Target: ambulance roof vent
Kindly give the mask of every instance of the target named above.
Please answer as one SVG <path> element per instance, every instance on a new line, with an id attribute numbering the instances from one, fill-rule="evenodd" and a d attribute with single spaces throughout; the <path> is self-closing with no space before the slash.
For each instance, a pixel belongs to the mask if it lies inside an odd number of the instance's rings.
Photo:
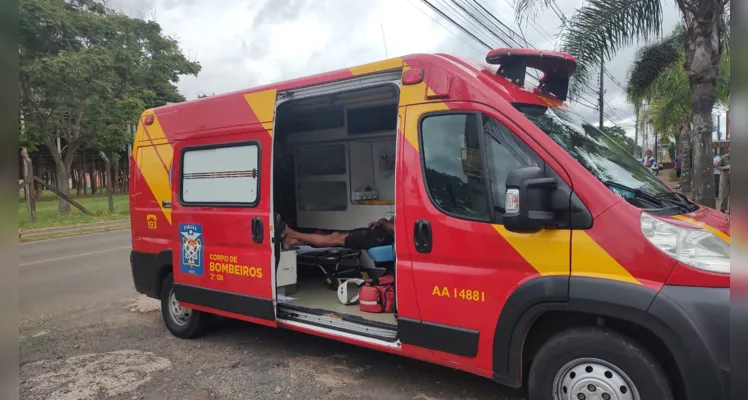
<path id="1" fill-rule="evenodd" d="M 543 50 L 529 49 L 503 48 L 490 51 L 486 57 L 486 62 L 493 65 L 500 65 L 497 74 L 518 85 L 523 87 L 528 67 L 544 73 L 537 88 L 550 94 L 563 101 L 567 98 L 570 78 L 576 71 L 577 63 L 574 57 L 568 54 Z"/>

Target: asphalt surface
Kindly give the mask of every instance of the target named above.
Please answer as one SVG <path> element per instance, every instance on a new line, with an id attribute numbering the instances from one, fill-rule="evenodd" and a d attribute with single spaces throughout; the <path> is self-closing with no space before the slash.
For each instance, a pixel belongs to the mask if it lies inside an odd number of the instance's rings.
<path id="1" fill-rule="evenodd" d="M 450 369 L 298 333 L 227 320 L 219 322 L 207 336 L 193 340 L 180 340 L 170 335 L 163 325 L 156 301 L 139 296 L 134 290 L 129 268 L 130 233 L 124 230 L 20 244 L 20 366 L 22 399 L 390 399 L 500 399 L 523 400 L 521 394 L 497 385 L 488 380 Z"/>

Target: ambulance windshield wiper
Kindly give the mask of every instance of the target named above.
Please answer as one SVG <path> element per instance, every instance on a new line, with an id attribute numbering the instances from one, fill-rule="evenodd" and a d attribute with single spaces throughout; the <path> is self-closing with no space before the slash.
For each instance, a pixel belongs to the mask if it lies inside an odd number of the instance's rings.
<path id="1" fill-rule="evenodd" d="M 673 205 L 673 201 L 668 201 L 664 198 L 660 198 L 655 195 L 646 192 L 640 189 L 631 187 L 612 181 L 604 181 L 603 183 L 608 186 L 616 187 L 632 194 L 634 198 L 640 199 L 655 206 L 663 209 L 662 211 L 680 210 L 683 205 Z"/>
<path id="2" fill-rule="evenodd" d="M 681 193 L 677 192 L 666 192 L 654 195 L 657 197 L 678 205 L 681 206 L 683 211 L 687 213 L 692 212 L 698 210 L 699 206 L 689 200 L 687 196 Z"/>

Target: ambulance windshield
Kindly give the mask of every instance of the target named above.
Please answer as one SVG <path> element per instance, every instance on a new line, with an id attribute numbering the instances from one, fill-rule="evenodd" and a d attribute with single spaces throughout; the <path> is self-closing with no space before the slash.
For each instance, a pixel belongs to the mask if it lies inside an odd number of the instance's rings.
<path id="1" fill-rule="evenodd" d="M 552 108 L 542 106 L 519 104 L 515 104 L 516 108 L 564 149 L 590 172 L 603 182 L 608 182 L 654 194 L 671 192 L 665 184 L 615 141 L 568 109 Z"/>

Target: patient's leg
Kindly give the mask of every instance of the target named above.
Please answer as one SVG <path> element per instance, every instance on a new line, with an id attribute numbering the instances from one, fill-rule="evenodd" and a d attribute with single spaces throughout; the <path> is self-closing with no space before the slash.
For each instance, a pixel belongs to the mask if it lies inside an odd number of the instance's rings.
<path id="1" fill-rule="evenodd" d="M 345 239 L 348 234 L 347 232 L 335 232 L 328 235 L 312 234 L 302 233 L 295 231 L 290 228 L 286 228 L 286 234 L 283 240 L 285 248 L 293 247 L 303 243 L 314 247 L 344 247 Z"/>
<path id="2" fill-rule="evenodd" d="M 290 236 L 286 235 L 281 239 L 282 241 L 282 247 L 285 251 L 292 248 L 304 244 L 299 241 L 290 237 Z"/>

